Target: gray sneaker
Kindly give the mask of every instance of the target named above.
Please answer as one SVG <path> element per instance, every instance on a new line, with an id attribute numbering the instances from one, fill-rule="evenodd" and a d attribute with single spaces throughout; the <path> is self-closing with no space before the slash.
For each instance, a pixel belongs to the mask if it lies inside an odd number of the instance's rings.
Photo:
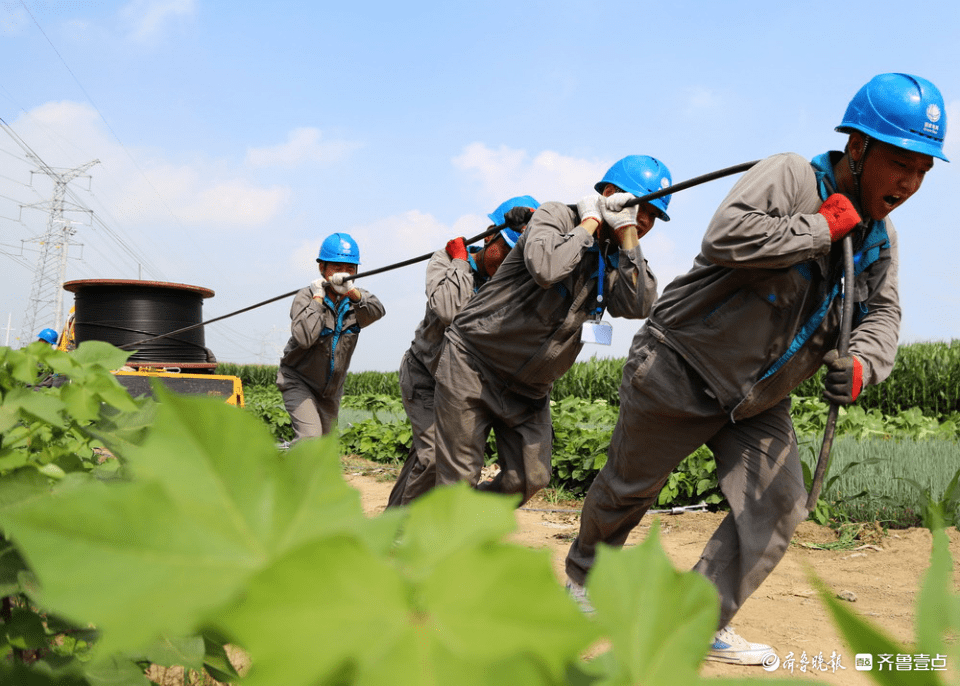
<path id="1" fill-rule="evenodd" d="M 733 664 L 750 665 L 763 665 L 765 657 L 774 655 L 773 649 L 769 645 L 748 642 L 736 633 L 731 626 L 727 626 L 716 633 L 713 642 L 705 659 Z"/>
<path id="2" fill-rule="evenodd" d="M 585 587 L 568 578 L 566 584 L 566 589 L 571 598 L 576 602 L 584 614 L 589 615 L 595 613 L 595 609 L 590 601 Z"/>

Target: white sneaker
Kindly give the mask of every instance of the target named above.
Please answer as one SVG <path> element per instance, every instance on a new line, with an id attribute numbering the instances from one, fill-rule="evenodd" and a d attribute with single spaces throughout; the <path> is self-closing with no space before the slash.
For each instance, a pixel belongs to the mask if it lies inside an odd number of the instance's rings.
<path id="1" fill-rule="evenodd" d="M 713 642 L 705 659 L 734 664 L 749 665 L 761 665 L 767 655 L 773 655 L 772 647 L 764 644 L 748 642 L 740 636 L 729 625 L 715 634 Z"/>
<path id="2" fill-rule="evenodd" d="M 566 584 L 566 589 L 571 598 L 577 603 L 583 613 L 589 615 L 595 613 L 595 609 L 590 601 L 585 587 L 568 578 Z"/>

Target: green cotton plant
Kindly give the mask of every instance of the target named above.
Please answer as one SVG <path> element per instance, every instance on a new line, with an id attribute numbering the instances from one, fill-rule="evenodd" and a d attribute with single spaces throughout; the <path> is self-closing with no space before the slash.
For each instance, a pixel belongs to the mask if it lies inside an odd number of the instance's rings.
<path id="1" fill-rule="evenodd" d="M 692 454 L 685 458 L 669 476 L 657 499 L 657 505 L 669 505 L 674 507 L 704 503 L 711 505 L 723 502 L 724 496 L 720 490 L 715 460 L 711 451 L 705 446 L 701 446 Z"/>
<path id="2" fill-rule="evenodd" d="M 278 388 L 274 386 L 262 386 L 244 387 L 244 409 L 252 413 L 265 423 L 277 442 L 292 441 L 294 437 L 294 433 L 290 417 L 283 404 L 282 395 Z"/>
<path id="3" fill-rule="evenodd" d="M 608 446 L 617 417 L 617 407 L 612 407 L 604 400 L 591 400 L 569 396 L 559 400 L 551 401 L 551 412 L 554 432 L 553 449 L 553 474 L 551 485 L 579 495 L 584 494 L 600 469 L 606 463 Z"/>
<path id="4" fill-rule="evenodd" d="M 960 470 L 958 470 L 944 490 L 939 498 L 935 497 L 930 486 L 923 486 L 915 480 L 901 477 L 901 480 L 913 487 L 921 497 L 921 517 L 923 526 L 933 531 L 945 522 L 960 530 Z"/>
<path id="5" fill-rule="evenodd" d="M 867 621 L 857 615 L 811 572 L 811 578 L 841 634 L 860 660 L 865 660 L 868 655 L 873 668 L 864 671 L 873 681 L 884 686 L 947 686 L 940 667 L 952 667 L 955 671 L 960 662 L 960 646 L 956 640 L 960 633 L 960 598 L 954 590 L 953 575 L 953 562 L 949 548 L 949 541 L 940 522 L 933 521 L 933 543 L 929 567 L 922 583 L 917 602 L 915 640 L 910 647 L 901 644 Z M 893 667 L 899 657 L 910 669 L 901 670 Z"/>
<path id="6" fill-rule="evenodd" d="M 398 420 L 384 422 L 374 418 L 359 421 L 340 428 L 340 445 L 343 453 L 359 455 L 366 459 L 382 463 L 395 463 L 406 459 L 412 439 L 412 431 L 408 420 Z"/>
<path id="7" fill-rule="evenodd" d="M 584 616 L 556 578 L 549 551 L 526 548 L 506 540 L 516 527 L 513 499 L 473 491 L 463 484 L 436 489 L 409 506 L 366 517 L 358 493 L 343 480 L 333 438 L 303 440 L 287 451 L 279 451 L 269 431 L 251 414 L 212 398 L 175 396 L 158 385 L 155 420 L 140 440 L 103 430 L 100 437 L 126 466 L 121 480 L 63 479 L 53 484 L 35 469 L 21 469 L 0 478 L 0 527 L 8 538 L 0 553 L 0 585 L 20 590 L 33 615 L 16 605 L 1 624 L 0 649 L 9 654 L 42 643 L 42 633 L 68 626 L 86 633 L 64 633 L 64 654 L 45 653 L 36 660 L 0 659 L 0 683 L 52 685 L 148 684 L 143 669 L 150 663 L 201 669 L 223 682 L 239 680 L 222 649 L 227 641 L 246 653 L 252 666 L 242 681 L 251 686 L 305 686 L 321 683 L 363 686 L 504 686 L 614 686 L 700 683 L 696 671 L 715 628 L 717 600 L 714 589 L 698 574 L 674 571 L 654 534 L 641 546 L 625 550 L 603 549 L 588 585 L 598 608 L 594 620 Z M 580 657 L 601 639 L 611 648 L 593 661 Z"/>
<path id="8" fill-rule="evenodd" d="M 85 429 L 117 412 L 137 413 L 141 407 L 109 372 L 122 366 L 131 353 L 121 351 L 106 343 L 89 340 L 68 354 L 43 343 L 35 343 L 20 349 L 0 348 L 0 477 L 24 467 L 31 467 L 50 477 L 61 478 L 70 472 L 95 470 L 99 464 L 95 449 L 101 444 Z"/>

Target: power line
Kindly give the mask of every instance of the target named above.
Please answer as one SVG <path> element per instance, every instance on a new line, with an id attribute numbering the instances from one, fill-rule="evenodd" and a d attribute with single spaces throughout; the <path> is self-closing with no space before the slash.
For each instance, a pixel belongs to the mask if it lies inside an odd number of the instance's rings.
<path id="1" fill-rule="evenodd" d="M 168 205 L 165 200 L 141 168 L 133 156 L 120 139 L 80 81 L 42 28 L 39 23 L 27 7 L 25 3 L 21 0 L 22 5 L 27 13 L 34 22 L 40 32 L 47 41 L 65 68 L 74 80 L 88 101 L 95 110 L 102 121 L 139 173 L 144 179 L 164 207 L 182 229 L 181 221 Z"/>

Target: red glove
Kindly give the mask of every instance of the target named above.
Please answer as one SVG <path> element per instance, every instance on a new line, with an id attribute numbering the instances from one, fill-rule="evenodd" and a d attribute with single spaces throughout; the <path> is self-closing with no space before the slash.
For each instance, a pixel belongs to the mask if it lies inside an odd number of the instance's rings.
<path id="1" fill-rule="evenodd" d="M 451 240 L 446 244 L 446 252 L 451 259 L 458 259 L 466 261 L 468 260 L 468 255 L 466 246 L 463 237 L 458 237 Z"/>
<path id="2" fill-rule="evenodd" d="M 852 355 L 841 357 L 838 350 L 834 349 L 827 352 L 823 361 L 827 368 L 825 380 L 824 396 L 831 402 L 835 404 L 847 405 L 853 403 L 861 392 L 863 374 L 862 365 L 858 359 Z"/>
<path id="3" fill-rule="evenodd" d="M 830 233 L 832 242 L 836 242 L 842 238 L 860 222 L 861 218 L 847 197 L 839 193 L 834 193 L 823 202 L 818 212 L 826 218 Z"/>

